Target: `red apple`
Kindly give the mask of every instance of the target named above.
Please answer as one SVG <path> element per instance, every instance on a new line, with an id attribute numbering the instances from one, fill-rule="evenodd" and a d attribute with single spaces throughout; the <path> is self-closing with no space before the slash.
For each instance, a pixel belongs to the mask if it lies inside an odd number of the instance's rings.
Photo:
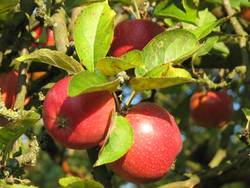
<path id="1" fill-rule="evenodd" d="M 35 27 L 31 34 L 32 34 L 32 35 L 34 39 L 35 40 L 39 39 L 39 38 L 41 35 L 43 31 L 43 28 L 40 26 L 36 26 L 38 27 Z"/>
<path id="2" fill-rule="evenodd" d="M 241 17 L 247 21 L 250 22 L 250 8 L 243 7 L 241 11 Z"/>
<path id="3" fill-rule="evenodd" d="M 40 26 L 36 27 L 32 32 L 32 35 L 35 41 L 30 45 L 33 47 L 41 46 L 46 47 L 50 47 L 55 46 L 54 32 L 53 31 L 51 28 L 46 28 L 44 31 L 43 28 Z M 43 39 L 43 36 L 47 38 Z M 40 38 L 40 42 L 39 40 Z"/>
<path id="4" fill-rule="evenodd" d="M 49 134 L 59 143 L 68 148 L 77 149 L 85 149 L 90 148 L 96 146 L 99 142 L 103 140 L 108 130 L 109 126 L 111 113 L 115 108 L 115 102 L 111 93 L 107 91 L 94 92 L 80 95 L 75 97 L 68 97 L 68 88 L 71 77 L 66 77 L 58 82 L 51 88 L 46 96 L 43 107 L 43 120 Z"/>
<path id="5" fill-rule="evenodd" d="M 55 46 L 55 43 L 54 34 L 53 30 L 49 28 L 47 31 L 47 40 L 45 44 L 45 46 Z"/>
<path id="6" fill-rule="evenodd" d="M 205 127 L 223 127 L 230 119 L 232 115 L 233 111 L 232 106 L 232 102 L 231 98 L 227 95 L 226 91 L 209 91 L 207 92 L 196 92 L 191 98 L 190 102 L 190 106 L 191 116 L 194 122 L 195 122 L 199 125 Z"/>
<path id="7" fill-rule="evenodd" d="M 9 71 L 11 72 L 1 73 L 0 76 L 0 86 L 2 99 L 4 103 L 7 108 L 13 108 L 16 100 L 16 96 L 18 89 L 18 73 L 15 71 Z"/>
<path id="8" fill-rule="evenodd" d="M 142 50 L 150 40 L 160 33 L 164 31 L 164 28 L 160 26 L 156 23 L 149 20 L 127 20 L 118 24 L 115 29 L 114 33 L 114 37 L 110 50 L 110 55 L 117 57 L 118 57 L 122 55 L 127 52 L 135 49 Z"/>
<path id="9" fill-rule="evenodd" d="M 2 100 L 7 109 L 8 108 L 13 109 L 15 104 L 17 92 L 18 90 L 18 73 L 15 71 L 9 71 L 11 72 L 1 73 L 0 76 L 0 87 Z M 0 126 L 4 126 L 8 124 L 9 122 L 9 120 L 3 117 L 0 117 Z"/>
<path id="10" fill-rule="evenodd" d="M 139 183 L 143 183 L 150 182 L 158 180 L 164 176 L 169 170 L 174 161 L 182 148 L 182 141 L 180 132 L 176 123 L 173 117 L 165 110 L 159 106 L 153 103 L 143 102 L 133 107 L 128 113 L 126 117 L 131 124 L 134 132 L 134 143 L 127 153 L 121 158 L 113 163 L 108 165 L 116 174 L 127 180 Z"/>

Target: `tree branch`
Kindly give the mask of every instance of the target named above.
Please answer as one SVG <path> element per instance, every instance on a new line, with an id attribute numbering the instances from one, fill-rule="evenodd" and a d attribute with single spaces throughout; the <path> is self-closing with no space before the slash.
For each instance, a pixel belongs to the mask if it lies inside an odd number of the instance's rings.
<path id="1" fill-rule="evenodd" d="M 243 64 L 246 65 L 247 69 L 247 71 L 246 78 L 249 79 L 250 77 L 250 70 L 249 59 L 247 49 L 247 38 L 248 34 L 243 28 L 240 23 L 237 19 L 236 17 L 231 17 L 230 20 L 231 23 L 236 33 L 237 34 L 241 36 L 240 39 L 239 44 L 240 44 L 242 59 Z M 236 13 L 234 9 L 232 8 L 229 0 L 223 0 L 223 3 L 226 11 L 229 16 L 232 16 Z"/>
<path id="2" fill-rule="evenodd" d="M 68 32 L 66 24 L 66 15 L 65 10 L 61 7 L 57 9 L 56 13 L 52 16 L 53 28 L 53 29 L 55 40 L 57 50 L 60 51 L 66 52 L 69 45 Z"/>

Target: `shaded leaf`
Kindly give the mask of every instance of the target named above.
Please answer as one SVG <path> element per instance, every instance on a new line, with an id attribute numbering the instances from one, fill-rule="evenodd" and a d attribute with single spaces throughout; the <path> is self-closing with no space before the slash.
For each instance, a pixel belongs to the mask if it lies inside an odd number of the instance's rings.
<path id="1" fill-rule="evenodd" d="M 16 140 L 30 128 L 33 127 L 40 118 L 40 116 L 38 113 L 31 111 L 27 111 L 25 115 L 23 115 L 22 119 L 18 120 L 17 121 L 12 123 L 8 126 L 4 127 L 1 129 L 0 130 L 0 144 L 1 144 L 6 148 L 6 152 L 11 151 L 14 143 L 15 143 Z"/>
<path id="2" fill-rule="evenodd" d="M 242 110 L 244 114 L 245 115 L 247 120 L 250 121 L 250 109 L 246 108 L 243 108 Z"/>
<path id="3" fill-rule="evenodd" d="M 211 33 L 215 28 L 219 26 L 225 22 L 229 19 L 229 17 L 225 17 L 215 21 L 213 21 L 202 26 L 198 27 L 191 32 L 199 39 L 199 40 L 205 37 Z"/>
<path id="4" fill-rule="evenodd" d="M 67 177 L 59 179 L 59 184 L 64 188 L 104 188 L 103 185 L 96 181 L 89 179 L 82 179 L 78 177 L 70 176 L 71 177 Z"/>
<path id="5" fill-rule="evenodd" d="M 131 56 L 125 56 L 125 58 L 124 59 L 120 58 L 112 57 L 106 57 L 102 59 L 100 59 L 96 65 L 96 66 L 103 74 L 111 76 L 111 75 L 115 75 L 120 72 L 137 67 L 143 63 L 137 59 L 133 59 L 133 57 Z M 139 57 L 134 57 L 137 58 Z"/>
<path id="6" fill-rule="evenodd" d="M 8 17 L 10 13 L 14 12 L 14 9 L 18 2 L 18 0 L 1 0 L 0 7 L 0 20 L 6 20 L 10 17 Z"/>
<path id="7" fill-rule="evenodd" d="M 113 36 L 114 20 L 115 13 L 112 9 L 111 10 L 106 0 L 105 2 L 94 3 L 84 8 L 78 17 L 75 24 L 74 33 L 74 37 L 76 50 L 79 57 L 81 61 L 89 71 L 93 72 L 95 69 L 95 63 L 102 58 L 106 56 L 111 44 Z"/>
<path id="8" fill-rule="evenodd" d="M 39 188 L 36 186 L 31 185 L 17 184 L 9 184 L 5 183 L 5 181 L 4 180 L 0 180 L 0 187 L 3 188 Z"/>
<path id="9" fill-rule="evenodd" d="M 157 36 L 143 49 L 142 54 L 144 65 L 139 67 L 135 69 L 136 76 L 139 77 L 144 75 L 151 70 L 159 65 L 171 63 L 174 64 L 179 64 L 183 62 L 194 54 L 200 47 L 200 46 L 196 38 L 193 34 L 188 31 L 181 29 L 177 29 L 175 30 L 165 31 Z"/>
<path id="10" fill-rule="evenodd" d="M 37 50 L 29 54 L 25 55 L 22 56 L 16 59 L 18 61 L 35 61 L 40 62 L 51 65 L 57 67 L 66 71 L 70 74 L 73 74 L 81 72 L 83 69 L 83 68 L 79 62 L 78 62 L 74 59 L 68 56 L 63 52 L 47 49 L 39 49 L 41 50 Z"/>
<path id="11" fill-rule="evenodd" d="M 122 55 L 121 58 L 122 59 L 127 62 L 132 63 L 130 64 L 135 64 L 137 65 L 142 64 L 142 52 L 139 50 L 133 50 L 131 51 L 130 51 Z"/>
<path id="12" fill-rule="evenodd" d="M 167 78 L 172 77 L 177 77 L 192 78 L 191 74 L 187 71 L 185 69 L 179 68 L 175 68 L 173 67 L 169 64 L 163 64 L 165 65 L 161 65 L 153 69 L 144 76 L 147 77 L 166 77 L 164 78 L 169 77 Z"/>
<path id="13" fill-rule="evenodd" d="M 163 88 L 169 87 L 181 84 L 195 82 L 195 79 L 191 78 L 177 77 L 168 78 L 160 77 L 140 77 L 138 78 L 132 78 L 129 83 L 132 88 L 137 91 L 147 90 Z"/>
<path id="14" fill-rule="evenodd" d="M 196 52 L 194 56 L 197 57 L 207 55 L 217 42 L 218 42 L 219 38 L 218 36 L 211 36 L 213 37 L 209 37 L 205 42 L 203 46 Z"/>
<path id="15" fill-rule="evenodd" d="M 103 75 L 99 73 L 86 71 L 84 71 L 74 76 L 73 77 L 70 82 L 69 87 L 69 95 L 73 97 L 81 94 L 90 92 L 106 90 L 112 91 L 116 90 L 119 85 L 120 85 L 120 81 L 118 79 L 111 81 L 110 81 Z"/>
<path id="16" fill-rule="evenodd" d="M 103 148 L 102 148 L 100 152 L 97 160 L 94 166 L 98 166 L 116 161 L 124 155 L 125 155 L 128 150 L 129 150 L 133 143 L 133 130 L 130 124 L 127 119 L 121 116 L 116 115 L 114 120 L 114 124 L 113 126 L 109 137 Z"/>
<path id="17" fill-rule="evenodd" d="M 191 8 L 192 7 L 188 7 L 186 3 L 185 6 L 187 12 L 188 10 L 188 15 L 182 8 L 182 6 L 181 1 L 177 0 L 172 1 L 168 0 L 167 0 L 160 2 L 156 7 L 154 11 L 154 15 L 158 16 L 169 17 L 174 18 L 180 21 L 183 21 L 196 24 L 196 17 L 191 10 Z M 184 1 L 187 2 L 188 0 Z M 190 10 L 191 12 L 191 14 L 190 15 Z"/>
<path id="18" fill-rule="evenodd" d="M 196 17 L 197 19 L 198 13 L 198 9 L 195 5 L 193 1 L 194 0 L 182 0 L 182 3 L 187 15 L 191 17 L 195 20 Z"/>

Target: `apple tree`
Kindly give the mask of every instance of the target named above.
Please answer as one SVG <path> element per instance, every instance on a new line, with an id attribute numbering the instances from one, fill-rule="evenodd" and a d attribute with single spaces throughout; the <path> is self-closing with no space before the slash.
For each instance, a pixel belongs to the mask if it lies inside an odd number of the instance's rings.
<path id="1" fill-rule="evenodd" d="M 248 0 L 101 0 L 0 0 L 0 188 L 46 188 L 51 187 L 74 188 L 82 187 L 94 188 L 248 188 L 250 184 L 250 63 L 249 55 L 250 4 Z"/>

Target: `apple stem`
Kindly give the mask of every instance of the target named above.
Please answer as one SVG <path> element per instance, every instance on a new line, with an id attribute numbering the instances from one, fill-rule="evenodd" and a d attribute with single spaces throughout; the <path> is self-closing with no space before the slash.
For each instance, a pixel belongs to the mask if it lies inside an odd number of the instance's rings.
<path id="1" fill-rule="evenodd" d="M 134 98 L 137 94 L 137 92 L 133 90 L 130 95 L 125 105 L 125 107 L 131 106 L 130 105 L 131 103 Z"/>
<path id="2" fill-rule="evenodd" d="M 114 91 L 113 94 L 116 104 L 117 110 L 119 113 L 121 111 L 121 107 L 119 99 L 116 93 Z"/>
<path id="3" fill-rule="evenodd" d="M 14 106 L 14 109 L 18 109 L 23 110 L 24 106 L 25 97 L 27 93 L 26 81 L 26 77 L 27 71 L 28 62 L 22 62 L 19 66 L 19 72 L 18 85 L 18 89 L 19 93 L 18 91 L 16 99 Z M 24 48 L 23 50 L 22 48 L 21 55 L 29 54 L 28 53 L 28 49 Z"/>
<path id="4" fill-rule="evenodd" d="M 133 4 L 135 9 L 136 15 L 136 19 L 141 19 L 140 13 L 138 7 L 136 0 L 133 0 Z"/>

